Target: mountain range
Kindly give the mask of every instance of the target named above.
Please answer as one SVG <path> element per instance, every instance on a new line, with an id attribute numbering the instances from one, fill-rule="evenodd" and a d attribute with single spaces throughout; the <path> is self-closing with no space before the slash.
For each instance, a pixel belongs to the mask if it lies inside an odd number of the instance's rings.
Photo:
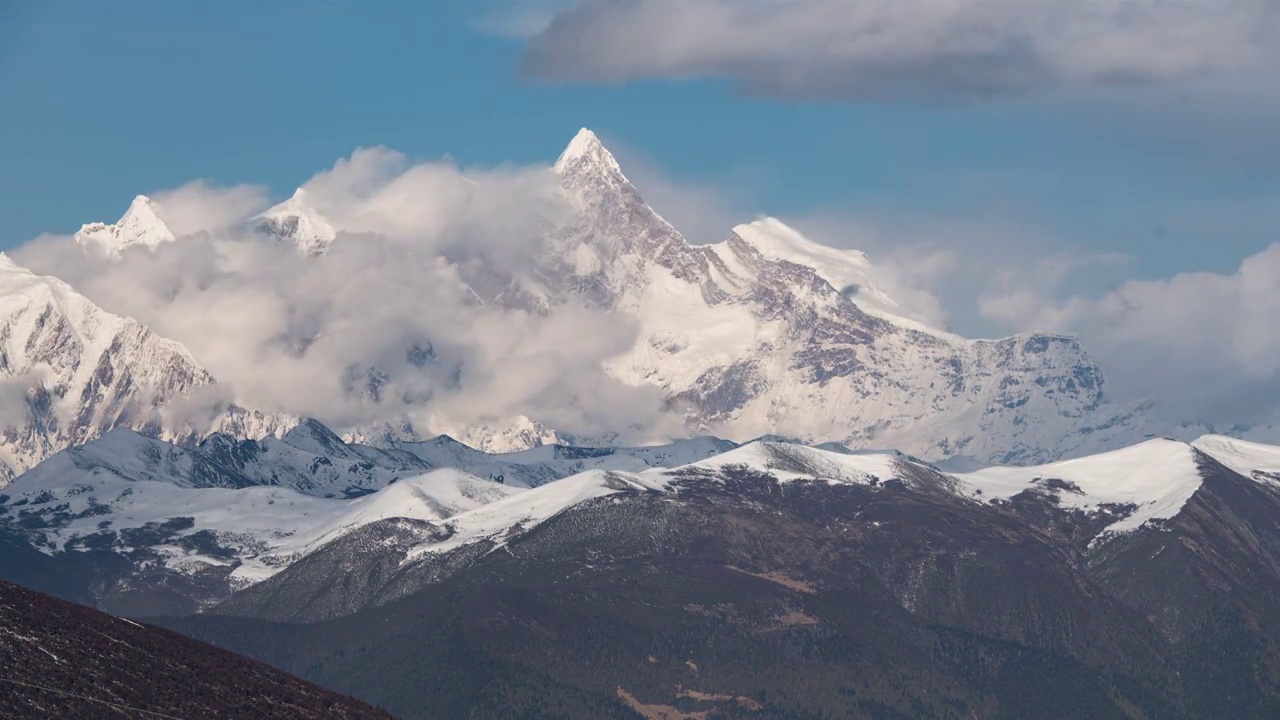
<path id="1" fill-rule="evenodd" d="M 609 374 L 628 385 L 658 389 L 689 435 L 709 433 L 741 441 L 770 433 L 807 442 L 837 441 L 852 447 L 893 447 L 934 461 L 961 455 L 982 462 L 1037 463 L 1115 448 L 1161 435 L 1190 439 L 1216 430 L 1191 418 L 1176 424 L 1158 418 L 1149 403 L 1108 401 L 1103 374 L 1074 337 L 1035 333 L 992 340 L 965 339 L 904 317 L 893 298 L 877 285 L 875 269 L 863 253 L 821 246 L 771 217 L 734 228 L 722 243 L 694 246 L 647 204 L 598 137 L 584 128 L 550 169 L 573 212 L 541 235 L 528 267 L 513 272 L 466 260 L 467 249 L 447 248 L 441 262 L 453 263 L 471 297 L 496 309 L 550 315 L 580 304 L 613 313 L 639 328 L 633 346 L 605 363 Z M 288 200 L 244 222 L 255 234 L 294 246 L 319 262 L 333 242 L 360 242 L 316 209 L 304 188 Z M 164 208 L 140 195 L 117 224 L 87 224 L 74 239 L 107 259 L 179 241 L 163 222 Z M 489 451 L 510 451 L 564 439 L 580 444 L 612 444 L 616 435 L 571 433 L 537 418 L 519 415 L 454 430 L 462 441 Z M 16 472 L 77 439 L 92 438 L 117 425 L 152 432 L 132 413 L 123 413 L 53 433 L 34 416 L 11 432 L 18 447 L 2 459 Z M 198 386 L 216 385 L 187 352 L 168 372 L 133 379 L 124 395 L 187 396 Z M 339 427 L 339 435 L 380 445 L 430 437 L 431 430 L 388 415 L 381 428 Z M 239 435 L 254 438 L 280 434 L 292 425 L 286 408 L 234 409 Z M 27 377 L 31 365 L 95 367 L 101 362 L 74 343 L 56 343 L 48 351 L 63 354 L 5 368 L 7 376 Z M 1 291 L 39 315 L 47 301 L 30 293 L 39 286 L 11 267 Z M 370 359 L 364 384 L 349 390 L 376 398 L 389 375 Z M 3 321 L 5 336 L 23 346 L 38 342 L 16 314 Z M 1235 427 L 1230 432 L 1261 440 L 1275 439 L 1274 428 Z M 75 382 L 56 393 L 85 393 Z M 93 303 L 76 295 L 77 307 L 91 308 Z M 212 430 L 228 421 L 202 422 Z M 98 308 L 81 312 L 108 317 Z M 133 353 L 126 343 L 114 353 Z"/>
<path id="2" fill-rule="evenodd" d="M 597 136 L 583 129 L 547 173 L 569 213 L 543 225 L 525 264 L 505 267 L 466 243 L 436 248 L 471 309 L 530 320 L 600 313 L 635 330 L 633 343 L 602 363 L 613 381 L 657 391 L 687 439 L 627 444 L 615 428 L 570 432 L 532 411 L 470 424 L 452 438 L 392 410 L 372 423 L 339 425 L 245 402 L 182 344 L 101 307 L 62 281 L 0 259 L 0 579 L 204 640 L 408 718 L 496 717 L 673 718 L 1260 718 L 1280 715 L 1280 446 L 1262 443 L 1275 429 L 1232 427 L 1232 438 L 1198 422 L 1167 423 L 1150 403 L 1109 401 L 1103 375 L 1075 338 L 1047 333 L 986 340 L 966 339 L 907 318 L 862 252 L 824 247 L 770 217 L 736 227 L 719 244 L 693 245 L 648 205 Z M 65 687 L 83 688 L 60 655 L 110 684 L 115 639 L 152 649 L 167 636 L 0 584 L 0 651 L 18 651 Z M 342 263 L 345 244 L 376 241 L 331 219 L 305 186 L 284 202 L 241 221 L 234 241 L 260 243 L 296 263 Z M 164 204 L 139 195 L 120 222 L 87 224 L 67 245 L 91 262 L 124 263 L 194 241 L 169 231 Z M 400 373 L 439 371 L 450 338 L 417 339 L 396 368 L 371 355 L 349 368 L 342 387 L 381 408 Z M 273 674 L 282 701 L 377 717 L 376 712 Z M 225 678 L 266 678 L 262 666 L 223 657 Z M 78 655 L 69 638 L 81 631 L 110 640 Z M 201 687 L 197 704 L 235 695 L 217 683 Z M 193 708 L 166 695 L 156 707 Z M 170 643 L 185 658 L 202 646 Z"/>

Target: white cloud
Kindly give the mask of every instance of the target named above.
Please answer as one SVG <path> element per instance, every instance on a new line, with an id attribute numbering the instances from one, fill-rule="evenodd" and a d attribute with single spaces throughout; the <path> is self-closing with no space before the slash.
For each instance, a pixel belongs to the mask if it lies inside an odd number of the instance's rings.
<path id="1" fill-rule="evenodd" d="M 530 75 L 554 80 L 620 82 L 644 78 L 728 77 L 749 93 L 804 99 L 915 99 L 961 101 L 1015 95 L 1062 86 L 1134 85 L 1184 80 L 1215 73 L 1268 68 L 1276 53 L 1277 4 L 1272 0 L 758 0 L 584 0 L 556 15 L 544 30 L 531 38 L 523 66 Z"/>
<path id="2" fill-rule="evenodd" d="M 159 215 L 173 234 L 178 237 L 202 231 L 219 232 L 232 227 L 253 214 L 265 209 L 269 203 L 267 189 L 259 186 L 241 185 L 230 187 L 218 187 L 198 179 L 175 189 L 157 193 L 151 198 L 157 206 Z"/>
<path id="3" fill-rule="evenodd" d="M 1078 334 L 1120 392 L 1128 396 L 1158 399 L 1176 417 L 1196 417 L 1226 423 L 1280 419 L 1280 258 L 1280 242 L 1244 260 L 1233 274 L 1185 273 L 1161 280 L 1131 280 L 1099 298 L 1074 297 L 1060 303 L 1023 295 L 1026 310 L 1017 318 L 1023 326 L 1057 329 Z"/>
<path id="4" fill-rule="evenodd" d="M 520 0 L 514 3 L 490 2 L 486 4 L 493 6 L 481 11 L 481 16 L 474 24 L 479 30 L 496 35 L 522 39 L 526 39 L 545 31 L 558 13 L 573 5 L 573 0 Z"/>
<path id="5" fill-rule="evenodd" d="M 42 382 L 38 373 L 30 373 L 21 376 L 0 378 L 0 431 L 7 431 L 17 428 L 30 421 L 28 404 L 31 392 Z"/>
<path id="6" fill-rule="evenodd" d="M 157 196 L 167 220 L 181 216 L 187 236 L 153 249 L 131 247 L 116 262 L 87 256 L 64 237 L 45 237 L 13 251 L 14 259 L 37 272 L 59 276 L 107 310 L 139 319 L 160 334 L 184 342 L 209 370 L 230 385 L 240 404 L 313 416 L 340 428 L 405 416 L 422 432 L 459 431 L 472 423 L 508 421 L 521 413 L 565 431 L 591 434 L 663 428 L 662 398 L 656 390 L 626 387 L 605 374 L 602 363 L 634 343 L 635 329 L 617 318 L 573 306 L 549 315 L 476 303 L 459 278 L 460 263 L 500 278 L 528 271 L 528 257 L 534 242 L 565 213 L 555 177 L 545 168 L 471 172 L 443 162 L 412 165 L 391 150 L 361 150 L 305 184 L 308 197 L 344 231 L 324 257 L 304 257 L 290 247 L 252 241 L 243 220 L 260 206 L 258 189 L 191 185 Z"/>

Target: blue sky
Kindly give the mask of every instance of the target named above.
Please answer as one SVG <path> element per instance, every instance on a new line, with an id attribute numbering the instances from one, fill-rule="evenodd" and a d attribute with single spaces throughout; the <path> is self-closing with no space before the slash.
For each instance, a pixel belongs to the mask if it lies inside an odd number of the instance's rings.
<path id="1" fill-rule="evenodd" d="M 434 2 L 73 1 L 45 3 L 17 1 L 0 10 L 0 215 L 9 248 L 43 231 L 69 232 L 88 220 L 115 220 L 135 194 L 169 188 L 199 177 L 221 184 L 261 183 L 280 196 L 358 146 L 384 144 L 418 158 L 452 157 L 465 166 L 550 161 L 580 125 L 592 127 L 625 159 L 656 168 L 663 179 L 714 189 L 743 221 L 762 213 L 798 218 L 815 213 L 887 218 L 886 225 L 992 221 L 1087 253 L 1115 251 L 1133 257 L 1126 272 L 1135 277 L 1161 277 L 1188 270 L 1228 271 L 1275 240 L 1280 222 L 1280 148 L 1232 111 L 1221 124 L 1201 106 L 1217 97 L 1070 90 L 961 104 L 773 97 L 738 93 L 726 79 L 641 77 L 630 82 L 564 84 L 521 74 L 524 40 L 479 29 L 501 6 L 492 3 Z"/>

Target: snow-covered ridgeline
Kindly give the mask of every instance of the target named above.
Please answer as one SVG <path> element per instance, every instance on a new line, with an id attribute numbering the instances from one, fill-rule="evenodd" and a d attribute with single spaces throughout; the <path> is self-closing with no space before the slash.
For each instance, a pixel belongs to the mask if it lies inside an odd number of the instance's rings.
<path id="1" fill-rule="evenodd" d="M 44 553 L 88 545 L 126 550 L 142 536 L 172 570 L 187 571 L 210 565 L 235 564 L 234 578 L 244 585 L 269 577 L 325 543 L 371 522 L 391 518 L 427 521 L 439 529 L 421 540 L 409 557 L 445 553 L 476 542 L 495 547 L 584 502 L 621 492 L 681 493 L 699 483 L 729 480 L 751 470 L 779 481 L 858 485 L 887 492 L 895 479 L 912 486 L 921 475 L 943 479 L 933 486 L 963 502 L 1000 503 L 1023 493 L 1036 493 L 1067 511 L 1104 515 L 1111 520 L 1094 539 L 1122 535 L 1175 517 L 1202 486 L 1206 473 L 1228 469 L 1258 482 L 1275 483 L 1280 447 L 1246 443 L 1209 435 L 1192 444 L 1160 439 L 1099 455 L 1035 467 L 995 467 L 947 476 L 917 459 L 900 453 L 824 450 L 792 443 L 758 441 L 690 462 L 635 470 L 591 469 L 529 489 L 480 477 L 453 467 L 403 477 L 373 493 L 354 498 L 320 497 L 280 486 L 213 487 L 197 485 L 189 461 L 177 454 L 161 475 L 127 478 L 111 468 L 129 466 L 131 453 L 154 454 L 155 446 L 135 435 L 116 433 L 99 449 L 96 463 L 69 450 L 49 471 L 28 473 L 5 489 L 6 522 L 27 518 L 45 539 L 39 546 Z M 700 446 L 629 449 L 655 462 L 703 452 L 711 441 L 702 439 Z M 556 454 L 573 450 L 547 447 L 508 460 L 508 466 L 554 462 Z M 463 465 L 480 459 L 452 447 L 448 454 Z"/>

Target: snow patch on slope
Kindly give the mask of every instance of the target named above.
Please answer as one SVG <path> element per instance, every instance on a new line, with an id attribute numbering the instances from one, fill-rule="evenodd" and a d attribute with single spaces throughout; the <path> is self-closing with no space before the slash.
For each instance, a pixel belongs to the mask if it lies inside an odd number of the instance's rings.
<path id="1" fill-rule="evenodd" d="M 1136 508 L 1123 518 L 1106 527 L 1101 535 L 1133 531 L 1150 522 L 1174 517 L 1204 482 L 1198 464 L 1195 449 L 1189 444 L 1171 440 L 1157 439 L 1122 449 L 1081 458 L 1031 467 L 993 467 L 955 475 L 969 495 L 979 500 L 1007 499 L 1025 491 L 1053 492 L 1060 506 L 1090 512 L 1098 511 L 1105 505 L 1132 505 Z M 1062 480 L 1071 485 L 1065 488 L 1052 489 L 1046 481 Z"/>
<path id="2" fill-rule="evenodd" d="M 771 475 L 781 482 L 800 480 L 818 480 L 830 483 L 869 484 L 897 477 L 900 473 L 899 464 L 901 455 L 894 453 L 844 453 L 822 450 L 798 444 L 758 441 L 692 464 L 686 467 L 719 471 L 736 467 L 744 467 Z"/>
<path id="3" fill-rule="evenodd" d="M 1280 447 L 1242 440 L 1220 435 L 1205 435 L 1192 442 L 1193 446 L 1239 474 L 1261 481 L 1280 483 Z"/>
<path id="4" fill-rule="evenodd" d="M 406 563 L 427 554 L 441 553 L 480 541 L 488 541 L 500 548 L 507 536 L 526 532 L 555 516 L 583 502 L 621 492 L 664 492 L 670 488 L 668 480 L 660 474 L 651 472 L 643 474 L 592 470 L 508 497 L 450 518 L 446 525 L 452 534 L 444 540 L 421 545 L 407 555 Z"/>
<path id="5" fill-rule="evenodd" d="M 64 549 L 72 539 L 98 534 L 105 520 L 127 545 L 124 531 L 158 525 L 176 518 L 189 518 L 193 521 L 160 548 L 169 568 L 184 569 L 241 561 L 232 576 L 245 585 L 265 579 L 326 542 L 359 527 L 383 519 L 400 517 L 434 522 L 525 491 L 485 480 L 448 468 L 403 480 L 374 493 L 350 500 L 313 497 L 287 488 L 260 486 L 244 488 L 192 488 L 165 481 L 131 481 L 101 467 L 59 483 L 48 477 L 21 477 L 6 489 L 10 507 L 20 507 L 28 513 L 57 508 L 57 512 L 44 519 L 50 526 L 42 530 L 55 547 L 39 546 L 44 553 Z M 231 557 L 212 557 L 182 544 L 182 539 L 205 531 L 212 532 L 221 547 L 231 551 Z"/>

